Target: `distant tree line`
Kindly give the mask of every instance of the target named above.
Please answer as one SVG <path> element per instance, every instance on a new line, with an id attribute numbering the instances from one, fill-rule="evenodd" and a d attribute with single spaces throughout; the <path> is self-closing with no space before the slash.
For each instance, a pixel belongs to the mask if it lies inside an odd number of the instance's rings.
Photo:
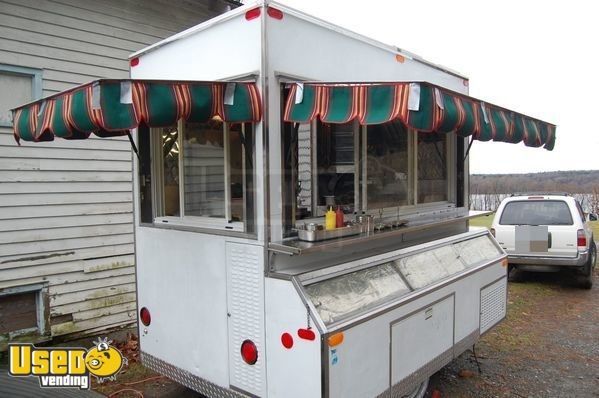
<path id="1" fill-rule="evenodd" d="M 520 174 L 475 174 L 471 175 L 470 188 L 470 208 L 480 210 L 495 210 L 503 198 L 514 193 L 551 192 L 566 192 L 578 197 L 586 211 L 599 213 L 599 170 L 586 170 L 584 171 L 566 171 Z"/>

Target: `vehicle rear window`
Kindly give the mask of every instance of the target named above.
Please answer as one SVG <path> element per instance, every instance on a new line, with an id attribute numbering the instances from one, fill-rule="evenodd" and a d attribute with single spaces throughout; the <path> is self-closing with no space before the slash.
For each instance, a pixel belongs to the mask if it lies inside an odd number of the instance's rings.
<path id="1" fill-rule="evenodd" d="M 515 201 L 507 203 L 500 218 L 499 224 L 504 225 L 573 225 L 573 220 L 568 206 L 564 201 L 554 200 L 527 200 L 525 201 Z"/>

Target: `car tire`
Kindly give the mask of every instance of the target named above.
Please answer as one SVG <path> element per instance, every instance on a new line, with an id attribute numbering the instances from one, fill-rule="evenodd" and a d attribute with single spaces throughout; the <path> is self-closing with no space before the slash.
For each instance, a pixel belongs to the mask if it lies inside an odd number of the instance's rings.
<path id="1" fill-rule="evenodd" d="M 584 289 L 591 289 L 593 285 L 593 270 L 595 266 L 596 258 L 596 246 L 593 240 L 591 247 L 588 260 L 586 264 L 583 269 L 583 277 L 581 283 L 581 287 Z"/>
<path id="2" fill-rule="evenodd" d="M 509 282 L 518 283 L 522 283 L 523 281 L 523 271 L 519 270 L 517 266 L 518 265 L 509 265 L 508 268 L 508 280 Z"/>

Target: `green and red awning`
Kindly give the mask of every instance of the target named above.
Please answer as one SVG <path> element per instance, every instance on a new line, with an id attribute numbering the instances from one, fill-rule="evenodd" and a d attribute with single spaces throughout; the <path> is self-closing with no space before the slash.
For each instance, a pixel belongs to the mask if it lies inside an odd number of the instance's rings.
<path id="1" fill-rule="evenodd" d="M 552 124 L 520 114 L 432 84 L 423 82 L 399 82 L 397 83 L 373 83 L 353 84 L 331 83 L 300 83 L 292 84 L 285 105 L 284 120 L 288 122 L 306 123 L 316 119 L 326 123 L 346 123 L 357 119 L 361 125 L 377 124 L 398 120 L 410 128 L 423 132 L 447 133 L 452 132 L 464 137 L 471 136 L 476 140 L 515 143 L 524 142 L 526 146 L 537 147 L 543 146 L 547 150 L 553 150 L 556 136 L 556 126 Z"/>
<path id="2" fill-rule="evenodd" d="M 261 118 L 261 102 L 258 90 L 254 83 L 242 82 L 203 82 L 147 80 L 98 80 L 17 108 L 13 110 L 14 136 L 18 143 L 20 139 L 28 141 L 50 141 L 57 137 L 68 139 L 86 139 L 93 133 L 101 137 L 126 135 L 131 129 L 143 124 L 152 127 L 166 127 L 177 123 L 180 119 L 196 122 L 204 121 L 217 117 L 226 122 L 258 122 Z"/>

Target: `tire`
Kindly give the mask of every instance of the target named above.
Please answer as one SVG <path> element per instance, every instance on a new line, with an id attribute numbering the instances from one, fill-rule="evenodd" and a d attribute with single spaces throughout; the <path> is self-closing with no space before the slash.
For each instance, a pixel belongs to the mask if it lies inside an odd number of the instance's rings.
<path id="1" fill-rule="evenodd" d="M 581 283 L 581 288 L 586 289 L 591 289 L 593 285 L 593 271 L 595 267 L 596 259 L 596 255 L 597 253 L 595 244 L 593 240 L 591 247 L 590 248 L 589 258 L 587 263 L 584 267 L 583 271 L 583 275 Z"/>

